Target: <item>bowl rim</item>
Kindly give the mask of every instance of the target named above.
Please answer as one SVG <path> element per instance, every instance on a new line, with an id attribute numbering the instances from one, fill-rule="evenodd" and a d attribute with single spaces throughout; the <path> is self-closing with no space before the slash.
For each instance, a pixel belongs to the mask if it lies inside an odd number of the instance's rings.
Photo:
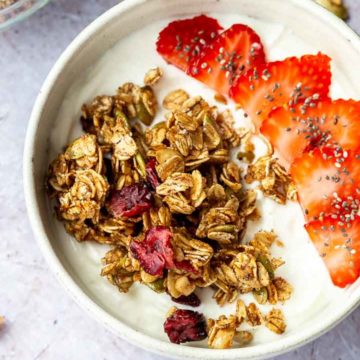
<path id="1" fill-rule="evenodd" d="M 287 336 L 272 343 L 259 344 L 252 347 L 237 349 L 216 350 L 177 345 L 159 340 L 140 332 L 125 324 L 107 312 L 88 297 L 66 270 L 54 251 L 44 229 L 37 202 L 33 163 L 33 159 L 35 155 L 35 140 L 42 113 L 52 88 L 61 74 L 62 70 L 76 53 L 78 49 L 92 37 L 97 31 L 101 29 L 114 18 L 129 10 L 150 0 L 125 0 L 107 11 L 92 22 L 74 39 L 57 60 L 43 84 L 39 93 L 32 111 L 26 134 L 23 159 L 23 177 L 26 206 L 30 224 L 42 253 L 50 268 L 55 274 L 58 280 L 77 304 L 86 310 L 88 314 L 114 333 L 135 346 L 163 355 L 175 358 L 212 359 L 263 359 L 289 351 L 305 344 L 327 332 L 341 321 L 355 309 L 360 303 L 360 288 L 356 290 L 351 299 L 342 310 L 331 313 L 325 322 L 318 323 L 309 331 L 299 330 Z M 322 7 L 311 0 L 290 0 L 290 4 L 304 9 L 321 18 L 348 40 L 355 49 L 360 52 L 360 37 L 345 23 Z"/>

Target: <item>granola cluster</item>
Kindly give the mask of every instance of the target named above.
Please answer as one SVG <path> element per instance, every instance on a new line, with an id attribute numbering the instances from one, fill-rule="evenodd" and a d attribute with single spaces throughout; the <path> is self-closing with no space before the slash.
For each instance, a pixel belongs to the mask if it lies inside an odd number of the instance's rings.
<path id="1" fill-rule="evenodd" d="M 259 231 L 247 245 L 243 242 L 247 221 L 259 218 L 256 206 L 256 191 L 244 188 L 245 182 L 260 181 L 264 192 L 282 203 L 289 195 L 288 176 L 271 160 L 262 159 L 250 166 L 247 174 L 231 159 L 230 152 L 248 140 L 249 131 L 233 128 L 234 120 L 230 111 L 220 112 L 199 96 L 191 97 L 183 90 L 171 91 L 163 101 L 163 107 L 169 111 L 164 120 L 150 127 L 158 106 L 152 86 L 162 77 L 161 69 L 152 69 L 145 76 L 145 87 L 129 83 L 122 85 L 114 96 L 98 96 L 91 103 L 83 105 L 81 121 L 85 134 L 72 142 L 49 166 L 47 183 L 50 196 L 56 199 L 56 213 L 68 232 L 79 241 L 92 241 L 113 246 L 104 257 L 101 275 L 105 277 L 122 292 L 126 293 L 134 283 L 142 283 L 157 292 L 167 292 L 176 302 L 188 305 L 199 304 L 196 289 L 210 287 L 214 289 L 214 298 L 220 306 L 235 302 L 241 294 L 252 292 L 259 304 L 283 302 L 291 297 L 292 288 L 285 280 L 275 275 L 276 270 L 283 264 L 283 260 L 272 257 L 270 249 L 277 236 L 272 232 Z M 255 304 L 250 304 L 241 316 L 208 320 L 209 346 L 215 348 L 230 347 L 234 338 L 243 346 L 252 340 L 251 334 L 236 330 L 244 319 L 256 326 L 264 322 L 272 330 L 280 334 L 285 328 L 280 310 L 275 310 L 265 321 L 261 314 L 256 314 Z M 187 313 L 181 313 L 169 326 L 179 318 L 184 324 L 189 321 Z M 183 338 L 192 337 L 188 331 Z"/>
<path id="2" fill-rule="evenodd" d="M 334 14 L 344 20 L 348 20 L 349 14 L 347 6 L 345 5 L 343 0 L 315 0 L 317 3 L 321 5 Z"/>
<path id="3" fill-rule="evenodd" d="M 296 200 L 296 188 L 290 176 L 282 166 L 277 161 L 277 159 L 272 157 L 272 152 L 261 157 L 254 163 L 249 165 L 245 180 L 248 184 L 257 181 L 260 183 L 259 188 L 263 193 L 266 196 L 281 204 L 285 204 L 287 200 Z"/>
<path id="4" fill-rule="evenodd" d="M 222 315 L 216 320 L 212 319 L 208 319 L 207 325 L 208 327 L 208 347 L 216 349 L 222 349 L 231 348 L 234 342 L 241 347 L 248 345 L 253 339 L 253 334 L 247 330 L 241 330 L 240 325 L 247 323 L 249 326 L 254 327 L 259 326 L 263 324 L 272 331 L 278 334 L 282 334 L 286 328 L 284 317 L 280 309 L 272 309 L 268 314 L 264 316 L 254 302 L 246 306 L 242 300 L 238 300 L 236 306 L 236 311 L 234 315 L 230 315 L 228 316 Z"/>

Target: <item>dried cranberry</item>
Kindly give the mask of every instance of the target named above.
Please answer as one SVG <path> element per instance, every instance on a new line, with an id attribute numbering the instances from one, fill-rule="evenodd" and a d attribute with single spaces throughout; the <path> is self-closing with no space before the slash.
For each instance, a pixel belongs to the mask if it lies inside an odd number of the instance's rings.
<path id="1" fill-rule="evenodd" d="M 155 190 L 157 186 L 159 186 L 160 183 L 155 169 L 156 162 L 157 161 L 153 158 L 149 160 L 146 165 L 146 174 L 148 183 L 149 183 L 154 190 Z"/>
<path id="2" fill-rule="evenodd" d="M 154 275 L 161 276 L 164 269 L 171 269 L 175 267 L 174 262 L 174 253 L 171 244 L 172 232 L 167 228 L 162 226 L 158 226 L 151 229 L 147 232 L 143 241 L 132 241 L 130 248 L 132 253 L 135 258 L 139 260 L 140 264 L 147 273 Z"/>
<path id="3" fill-rule="evenodd" d="M 135 258 L 139 260 L 141 265 L 147 273 L 158 276 L 162 276 L 165 265 L 165 261 L 163 257 L 159 253 L 150 251 L 147 246 L 142 244 L 142 242 L 132 241 L 130 248 L 132 253 Z"/>
<path id="4" fill-rule="evenodd" d="M 151 206 L 151 200 L 152 196 L 150 191 L 147 185 L 143 183 L 136 183 L 136 184 L 125 186 L 120 190 L 116 190 L 111 193 L 109 201 L 109 208 L 115 217 L 133 217 L 139 215 L 148 210 Z"/>
<path id="5" fill-rule="evenodd" d="M 190 310 L 183 310 L 177 309 L 171 316 L 167 318 L 164 324 L 164 329 L 168 336 L 171 342 L 178 344 L 189 341 L 197 341 L 205 339 L 207 337 L 206 328 L 206 322 L 203 314 Z"/>
<path id="6" fill-rule="evenodd" d="M 191 293 L 191 294 L 187 296 L 183 295 L 177 298 L 171 297 L 172 301 L 185 305 L 196 307 L 200 306 L 201 302 L 199 298 L 195 293 Z"/>

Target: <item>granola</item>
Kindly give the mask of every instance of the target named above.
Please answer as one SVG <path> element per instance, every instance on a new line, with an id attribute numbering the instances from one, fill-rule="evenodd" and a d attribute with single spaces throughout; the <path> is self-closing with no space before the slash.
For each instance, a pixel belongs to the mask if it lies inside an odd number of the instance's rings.
<path id="1" fill-rule="evenodd" d="M 234 346 L 241 347 L 247 346 L 253 339 L 253 334 L 248 330 L 241 329 L 242 324 L 246 322 L 252 327 L 255 327 L 263 324 L 270 330 L 278 334 L 281 334 L 285 331 L 286 327 L 283 314 L 281 310 L 273 308 L 266 316 L 263 315 L 255 304 L 251 302 L 247 307 L 242 300 L 238 300 L 235 313 L 228 316 L 222 315 L 217 319 L 208 319 L 208 347 L 216 349 L 223 349 L 230 348 Z"/>
<path id="2" fill-rule="evenodd" d="M 3 9 L 4 9 L 12 5 L 18 1 L 19 0 L 0 0 L 0 10 Z"/>
<path id="3" fill-rule="evenodd" d="M 151 86 L 154 85 L 159 82 L 163 74 L 163 71 L 158 67 L 156 68 L 150 69 L 145 75 L 144 80 L 144 84 L 147 85 Z"/>
<path id="4" fill-rule="evenodd" d="M 233 314 L 228 317 L 221 315 L 217 320 L 209 319 L 208 322 L 209 332 L 208 343 L 208 347 L 218 349 L 223 349 L 232 347 L 237 325 L 238 325 L 236 317 Z"/>
<path id="5" fill-rule="evenodd" d="M 347 20 L 349 16 L 348 9 L 345 5 L 343 1 L 344 0 L 315 0 L 316 2 L 324 7 L 328 10 L 335 14 L 337 16 L 344 20 Z"/>
<path id="6" fill-rule="evenodd" d="M 256 207 L 256 191 L 247 188 L 246 183 L 260 181 L 261 191 L 283 204 L 291 191 L 290 179 L 283 169 L 270 157 L 263 157 L 253 163 L 250 155 L 241 163 L 231 160 L 231 151 L 243 145 L 248 153 L 253 152 L 250 130 L 234 128 L 234 118 L 229 110 L 220 112 L 199 96 L 191 97 L 182 89 L 172 91 L 162 100 L 163 107 L 168 110 L 163 121 L 151 125 L 157 110 L 158 102 L 152 87 L 162 77 L 162 71 L 156 67 L 145 74 L 144 87 L 129 82 L 121 86 L 115 95 L 98 96 L 89 104 L 83 105 L 81 121 L 85 134 L 71 142 L 49 166 L 47 184 L 50 197 L 56 200 L 56 216 L 64 223 L 65 229 L 79 241 L 93 241 L 112 246 L 103 258 L 102 276 L 125 294 L 137 282 L 159 293 L 167 293 L 175 301 L 182 304 L 198 304 L 199 300 L 195 293 L 202 288 L 210 287 L 214 290 L 213 297 L 220 306 L 237 301 L 236 314 L 208 321 L 208 343 L 210 348 L 229 348 L 235 343 L 239 346 L 244 346 L 251 342 L 253 335 L 249 331 L 237 329 L 244 322 L 256 327 L 264 323 L 277 334 L 285 329 L 280 313 L 272 311 L 265 318 L 254 302 L 246 306 L 239 298 L 241 294 L 252 293 L 259 304 L 284 302 L 291 297 L 292 287 L 285 279 L 275 276 L 276 270 L 285 262 L 271 255 L 271 246 L 279 240 L 274 232 L 259 231 L 247 244 L 244 239 L 248 222 L 261 217 Z M 179 311 L 170 315 L 167 327 L 170 334 L 175 318 L 187 323 L 204 323 L 201 316 Z M 192 335 L 182 328 L 184 339 L 191 339 Z M 250 163 L 246 173 L 240 165 Z"/>
<path id="7" fill-rule="evenodd" d="M 236 313 L 228 316 L 222 315 L 217 319 L 208 319 L 208 347 L 215 349 L 226 349 L 234 346 L 243 347 L 251 343 L 253 339 L 253 334 L 251 331 L 241 329 L 242 324 L 246 321 L 252 328 L 263 324 L 271 331 L 280 335 L 285 331 L 286 327 L 282 310 L 273 308 L 266 316 L 262 314 L 255 304 L 253 302 L 247 306 L 239 299 L 236 308 Z"/>
<path id="8" fill-rule="evenodd" d="M 249 184 L 255 181 L 261 182 L 259 188 L 264 194 L 264 195 L 269 197 L 281 204 L 285 204 L 287 199 L 292 200 L 296 200 L 296 188 L 291 178 L 284 168 L 277 162 L 277 160 L 270 155 L 266 155 L 261 157 L 253 164 L 248 167 L 248 171 L 245 177 L 245 181 Z"/>
<path id="9" fill-rule="evenodd" d="M 265 320 L 265 324 L 269 329 L 277 334 L 283 334 L 286 328 L 286 325 L 283 313 L 280 309 L 273 309 L 266 315 Z"/>

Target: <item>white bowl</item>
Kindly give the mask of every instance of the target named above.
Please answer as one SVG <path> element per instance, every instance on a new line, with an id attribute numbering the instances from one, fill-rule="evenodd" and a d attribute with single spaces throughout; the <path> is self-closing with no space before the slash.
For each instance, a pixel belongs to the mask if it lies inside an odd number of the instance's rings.
<path id="1" fill-rule="evenodd" d="M 360 42 L 358 37 L 340 20 L 309 0 L 181 0 L 127 0 L 111 9 L 86 28 L 70 45 L 57 62 L 43 85 L 33 110 L 27 133 L 24 155 L 24 183 L 27 207 L 32 227 L 40 247 L 52 271 L 77 302 L 102 324 L 131 343 L 162 355 L 180 358 L 209 359 L 258 359 L 276 355 L 302 345 L 327 331 L 351 312 L 360 303 L 360 287 L 358 282 L 346 289 L 340 301 L 336 297 L 312 315 L 304 314 L 304 323 L 281 336 L 275 337 L 271 340 L 241 349 L 213 350 L 203 348 L 196 344 L 181 346 L 169 343 L 164 336 L 151 331 L 149 323 L 159 307 L 148 302 L 146 309 L 138 307 L 146 304 L 146 299 L 153 300 L 147 289 L 136 290 L 136 296 L 121 295 L 97 274 L 100 268 L 98 261 L 99 246 L 92 244 L 78 244 L 67 236 L 61 226 L 55 219 L 49 206 L 44 186 L 44 179 L 49 161 L 67 140 L 73 123 L 77 121 L 79 107 L 69 110 L 69 118 L 64 120 L 65 125 L 61 128 L 56 122 L 58 112 L 64 100 L 66 93 L 82 73 L 121 38 L 159 19 L 210 12 L 239 14 L 284 25 L 314 48 L 319 49 L 331 56 L 338 70 L 337 75 L 347 82 L 349 95 L 360 94 L 360 72 L 356 70 L 360 60 Z M 90 257 L 84 260 L 80 248 L 87 249 L 87 254 L 95 251 L 94 263 Z M 169 306 L 168 302 L 159 297 L 161 306 Z M 84 277 L 84 272 L 94 273 L 97 277 Z M 299 271 L 307 265 L 299 263 Z M 54 135 L 53 128 L 60 129 Z M 95 95 L 97 87 L 93 84 Z M 162 308 L 162 314 L 168 309 Z M 156 329 L 162 328 L 156 324 Z"/>

